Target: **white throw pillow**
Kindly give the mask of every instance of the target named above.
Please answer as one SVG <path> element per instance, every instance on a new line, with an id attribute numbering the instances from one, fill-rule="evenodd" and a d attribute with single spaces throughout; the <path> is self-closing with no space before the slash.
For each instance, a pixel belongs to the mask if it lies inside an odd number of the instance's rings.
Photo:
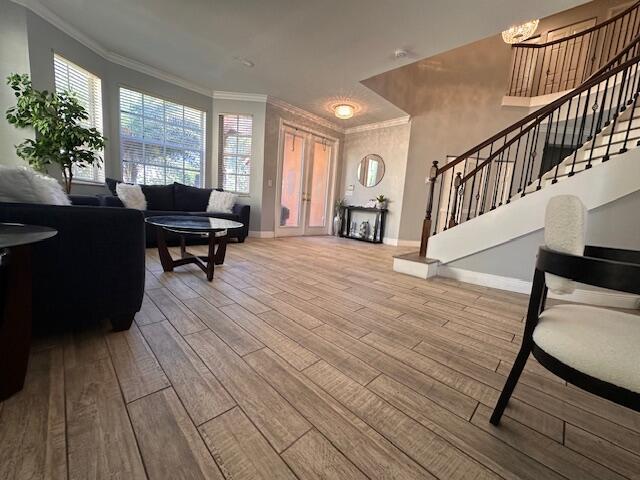
<path id="1" fill-rule="evenodd" d="M 30 167 L 22 166 L 0 166 L 0 202 L 45 204 L 54 205 L 72 205 L 59 182 L 55 179 L 51 177 L 37 172 Z"/>
<path id="2" fill-rule="evenodd" d="M 212 190 L 207 208 L 207 212 L 214 213 L 220 213 L 231 214 L 234 205 L 235 205 L 237 197 L 235 194 L 228 192 L 221 192 L 216 190 Z"/>
<path id="3" fill-rule="evenodd" d="M 134 185 L 123 183 L 118 183 L 116 186 L 116 192 L 125 207 L 140 210 L 146 210 L 147 202 L 140 185 Z"/>

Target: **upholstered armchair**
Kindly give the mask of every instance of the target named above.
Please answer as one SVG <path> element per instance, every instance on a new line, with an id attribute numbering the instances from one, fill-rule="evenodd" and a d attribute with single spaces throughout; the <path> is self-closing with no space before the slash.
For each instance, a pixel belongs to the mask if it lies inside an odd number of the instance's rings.
<path id="1" fill-rule="evenodd" d="M 551 232 L 545 232 L 546 245 L 539 249 L 521 347 L 490 420 L 493 425 L 498 424 L 530 354 L 534 356 L 542 366 L 573 385 L 636 411 L 640 411 L 640 315 L 617 310 L 576 304 L 561 304 L 546 308 L 548 289 L 570 294 L 574 282 L 640 295 L 640 251 L 580 245 L 584 240 L 584 209 L 575 197 L 555 197 L 547 208 L 546 230 L 555 229 L 564 225 L 563 240 L 558 241 Z M 554 243 L 557 249 L 550 248 Z"/>

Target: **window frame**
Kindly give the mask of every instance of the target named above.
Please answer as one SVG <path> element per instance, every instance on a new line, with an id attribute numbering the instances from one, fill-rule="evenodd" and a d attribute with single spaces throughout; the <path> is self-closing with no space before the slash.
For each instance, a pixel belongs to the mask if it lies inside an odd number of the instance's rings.
<path id="1" fill-rule="evenodd" d="M 69 91 L 74 92 L 70 88 L 58 90 L 56 74 L 56 59 L 70 66 L 83 73 L 84 72 L 95 79 L 99 82 L 98 94 L 95 97 L 99 103 L 99 110 L 98 114 L 91 115 L 91 110 L 96 110 L 96 108 L 87 108 L 89 114 L 94 120 L 87 125 L 88 128 L 95 128 L 104 136 L 105 115 L 104 104 L 104 92 L 102 78 L 94 72 L 72 61 L 57 51 L 53 51 L 53 63 L 52 61 L 53 73 L 54 89 L 57 93 L 63 91 Z M 106 148 L 99 152 L 103 163 L 84 168 L 92 172 L 91 178 L 83 178 L 78 172 L 79 167 L 74 167 L 74 175 L 72 180 L 72 184 L 87 185 L 103 185 L 106 177 Z M 67 73 L 67 86 L 69 86 L 69 76 Z"/>
<path id="2" fill-rule="evenodd" d="M 147 165 L 158 166 L 158 165 L 142 162 L 127 162 L 123 161 L 123 139 L 134 140 L 132 141 L 140 140 L 136 137 L 126 136 L 122 134 L 122 114 L 125 113 L 139 116 L 143 120 L 143 126 L 145 118 L 157 121 L 157 119 L 151 118 L 143 113 L 139 115 L 131 112 L 123 111 L 122 102 L 122 90 L 128 90 L 135 93 L 161 101 L 164 103 L 169 103 L 200 112 L 202 125 L 201 136 L 201 144 L 200 185 L 194 185 L 200 188 L 204 188 L 206 184 L 207 164 L 207 144 L 208 112 L 202 107 L 187 103 L 141 88 L 124 83 L 117 83 L 117 98 L 118 106 L 117 111 L 118 119 L 117 128 L 119 160 L 120 164 L 120 176 L 124 181 L 124 163 L 134 163 L 143 166 Z M 166 137 L 166 115 L 162 121 L 163 131 L 163 141 L 150 140 L 145 142 L 143 129 L 141 140 L 142 152 L 144 152 L 145 145 L 154 145 L 166 148 L 167 144 Z M 198 151 L 194 148 L 190 148 L 183 144 L 178 147 L 185 151 Z M 167 180 L 166 169 L 179 169 L 175 167 L 167 167 L 165 157 L 164 171 L 165 183 Z M 184 167 L 184 160 L 182 169 L 184 181 L 184 172 L 188 171 L 195 172 L 195 170 Z M 158 184 L 151 183 L 147 185 L 170 185 L 172 183 Z M 168 144 L 172 148 L 177 148 L 177 144 Z M 188 130 L 196 132 L 198 131 L 192 128 L 187 127 Z M 184 110 L 183 113 L 183 123 L 182 127 L 184 131 Z M 146 181 L 146 173 L 142 175 Z M 164 154 L 166 157 L 166 149 Z M 144 153 L 142 153 L 144 159 Z"/>
<path id="3" fill-rule="evenodd" d="M 220 112 L 218 115 L 218 187 L 242 197 L 251 197 L 251 179 L 253 170 L 254 138 L 254 114 L 250 113 L 230 112 Z M 247 177 L 248 181 L 248 191 L 228 190 L 224 189 L 224 178 L 226 174 L 224 171 L 224 116 L 247 117 L 251 118 L 251 133 L 249 136 L 245 135 L 235 135 L 236 138 L 250 138 L 251 142 L 251 149 L 249 155 L 241 155 L 249 158 L 249 174 L 239 174 L 236 166 L 236 173 L 230 174 L 236 176 Z M 229 154 L 225 156 L 233 156 L 237 158 L 239 156 L 236 150 L 236 154 Z M 236 185 L 237 188 L 237 180 Z"/>

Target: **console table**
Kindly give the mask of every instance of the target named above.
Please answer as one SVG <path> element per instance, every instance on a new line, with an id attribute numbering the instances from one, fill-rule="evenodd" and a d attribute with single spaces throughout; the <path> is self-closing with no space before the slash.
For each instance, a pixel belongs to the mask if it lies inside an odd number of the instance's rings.
<path id="1" fill-rule="evenodd" d="M 358 206 L 350 206 L 342 206 L 342 222 L 340 228 L 339 236 L 342 237 L 373 243 L 382 243 L 384 236 L 384 232 L 386 217 L 388 209 L 380 209 L 372 207 Z M 361 237 L 356 233 L 352 235 L 351 228 L 352 211 L 360 212 L 365 212 L 375 214 L 375 220 L 372 226 L 373 230 L 373 234 L 372 238 L 365 238 Z"/>
<path id="2" fill-rule="evenodd" d="M 32 289 L 31 246 L 56 235 L 57 231 L 48 227 L 0 223 L 0 402 L 22 389 L 27 369 L 31 340 L 32 318 Z"/>

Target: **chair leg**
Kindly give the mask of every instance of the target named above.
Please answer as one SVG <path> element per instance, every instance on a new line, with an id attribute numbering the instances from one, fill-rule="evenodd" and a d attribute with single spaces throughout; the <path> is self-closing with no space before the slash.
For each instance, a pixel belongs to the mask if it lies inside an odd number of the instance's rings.
<path id="1" fill-rule="evenodd" d="M 500 396 L 497 402 L 492 415 L 490 419 L 490 423 L 497 426 L 499 422 L 522 372 L 525 366 L 531 350 L 530 346 L 521 345 L 522 346 L 516 358 L 511 371 L 506 381 Z"/>

